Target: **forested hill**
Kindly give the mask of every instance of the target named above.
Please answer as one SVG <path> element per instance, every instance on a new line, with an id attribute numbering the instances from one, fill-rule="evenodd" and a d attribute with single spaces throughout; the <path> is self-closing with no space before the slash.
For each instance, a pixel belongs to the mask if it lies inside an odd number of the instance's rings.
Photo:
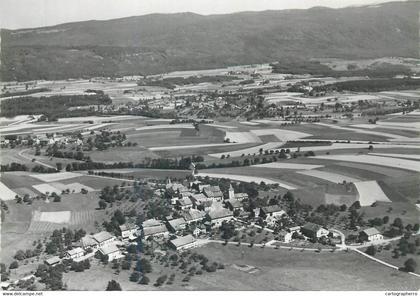
<path id="1" fill-rule="evenodd" d="M 200 69 L 239 64 L 270 62 L 286 57 L 330 57 L 363 58 L 390 56 L 418 57 L 419 37 L 418 21 L 420 6 L 418 0 L 407 2 L 394 2 L 373 6 L 333 9 L 320 7 L 304 10 L 291 10 L 237 13 L 233 14 L 204 16 L 190 13 L 168 14 L 155 14 L 104 21 L 89 21 L 65 24 L 43 28 L 1 31 L 1 74 L 2 80 L 57 79 L 81 77 L 160 73 L 175 70 Z"/>

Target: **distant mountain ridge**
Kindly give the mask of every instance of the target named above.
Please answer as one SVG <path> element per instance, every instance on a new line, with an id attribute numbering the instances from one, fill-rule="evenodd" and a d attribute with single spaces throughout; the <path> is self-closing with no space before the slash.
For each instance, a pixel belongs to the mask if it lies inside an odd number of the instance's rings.
<path id="1" fill-rule="evenodd" d="M 286 57 L 310 58 L 315 57 L 372 58 L 387 56 L 419 57 L 419 30 L 418 25 L 420 2 L 410 1 L 406 2 L 392 2 L 374 6 L 333 9 L 320 7 L 304 10 L 292 10 L 252 12 L 205 16 L 192 13 L 156 14 L 102 21 L 89 21 L 70 23 L 50 27 L 15 30 L 1 30 L 1 77 L 3 81 L 13 80 L 56 79 L 99 76 L 117 76 L 135 74 L 151 74 L 179 70 L 212 68 L 232 65 L 271 62 Z"/>

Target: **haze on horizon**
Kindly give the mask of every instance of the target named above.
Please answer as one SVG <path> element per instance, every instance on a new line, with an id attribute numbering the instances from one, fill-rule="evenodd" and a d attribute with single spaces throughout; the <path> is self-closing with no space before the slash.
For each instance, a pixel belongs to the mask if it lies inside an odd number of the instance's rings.
<path id="1" fill-rule="evenodd" d="M 0 0 L 0 28 L 15 29 L 51 26 L 63 23 L 91 20 L 102 20 L 157 13 L 166 13 L 191 12 L 205 15 L 214 14 L 222 14 L 246 11 L 281 10 L 284 9 L 304 9 L 319 6 L 335 8 L 376 4 L 390 2 L 382 0 L 289 0 L 177 0 L 149 0 L 145 1 L 133 0 Z"/>

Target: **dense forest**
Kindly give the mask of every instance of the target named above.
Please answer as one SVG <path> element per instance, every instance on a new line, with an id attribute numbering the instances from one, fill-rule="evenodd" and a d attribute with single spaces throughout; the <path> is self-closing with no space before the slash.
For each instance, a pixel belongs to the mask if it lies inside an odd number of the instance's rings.
<path id="1" fill-rule="evenodd" d="M 206 82 L 215 83 L 220 82 L 231 81 L 240 78 L 233 76 L 217 75 L 215 76 L 200 76 L 202 77 L 195 76 L 191 76 L 186 78 L 182 77 L 176 77 L 166 78 L 159 80 L 144 79 L 138 82 L 138 86 L 155 86 L 164 87 L 170 89 L 174 89 L 177 85 L 179 86 L 191 84 L 197 84 Z"/>
<path id="2" fill-rule="evenodd" d="M 4 97 L 19 96 L 24 96 L 32 94 L 42 92 L 46 92 L 51 90 L 47 88 L 33 88 L 35 89 L 31 89 L 23 91 L 14 92 L 10 92 L 6 90 L 4 93 L 0 94 L 0 97 Z"/>
<path id="3" fill-rule="evenodd" d="M 47 97 L 32 97 L 32 96 L 3 100 L 1 103 L 1 110 L 0 115 L 6 117 L 11 117 L 19 115 L 26 115 L 43 114 L 48 117 L 50 121 L 59 116 L 66 116 L 69 107 L 96 105 L 107 105 L 112 103 L 112 101 L 108 95 L 97 94 L 93 95 L 72 95 L 64 96 L 60 95 Z"/>
<path id="4" fill-rule="evenodd" d="M 403 65 L 398 65 L 387 63 L 383 63 L 358 70 L 357 66 L 350 64 L 346 70 L 335 70 L 326 65 L 314 60 L 286 59 L 288 60 L 282 60 L 276 63 L 270 64 L 273 68 L 273 73 L 281 73 L 297 75 L 311 74 L 317 76 L 342 77 L 350 77 L 359 76 L 363 77 L 367 76 L 371 78 L 391 78 L 397 75 L 411 75 L 411 69 Z"/>
<path id="5" fill-rule="evenodd" d="M 358 80 L 339 82 L 331 84 L 320 86 L 314 87 L 313 91 L 317 92 L 324 91 L 343 91 L 366 92 L 374 92 L 396 90 L 403 90 L 416 89 L 420 87 L 420 79 L 391 79 L 380 79 Z"/>

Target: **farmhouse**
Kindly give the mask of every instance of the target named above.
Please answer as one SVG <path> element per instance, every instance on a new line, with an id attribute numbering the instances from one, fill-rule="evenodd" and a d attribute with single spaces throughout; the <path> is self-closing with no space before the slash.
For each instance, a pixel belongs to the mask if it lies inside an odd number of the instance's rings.
<path id="1" fill-rule="evenodd" d="M 184 210 L 191 209 L 193 207 L 193 203 L 191 199 L 189 198 L 181 198 L 183 199 L 178 199 L 176 202 L 178 208 L 182 210 Z"/>
<path id="2" fill-rule="evenodd" d="M 280 206 L 276 205 L 271 205 L 273 206 L 261 207 L 259 215 L 264 218 L 265 218 L 269 216 L 274 217 L 280 217 L 286 214 L 286 213 Z"/>
<path id="3" fill-rule="evenodd" d="M 116 238 L 108 232 L 107 231 L 103 231 L 93 235 L 93 237 L 97 243 L 98 246 L 101 247 L 106 245 L 114 241 L 115 241 Z"/>
<path id="4" fill-rule="evenodd" d="M 371 241 L 369 242 L 381 240 L 383 239 L 383 236 L 376 228 L 372 227 L 373 228 L 368 228 L 364 230 L 359 233 L 359 238 L 363 241 Z"/>
<path id="5" fill-rule="evenodd" d="M 100 248 L 99 251 L 103 256 L 108 256 L 108 262 L 110 262 L 116 259 L 123 257 L 120 250 L 119 249 L 115 244 L 109 244 Z"/>
<path id="6" fill-rule="evenodd" d="M 134 224 L 127 223 L 127 224 L 120 225 L 121 237 L 122 235 L 123 240 L 128 239 L 130 239 L 131 240 L 136 238 L 137 236 L 138 227 Z"/>
<path id="7" fill-rule="evenodd" d="M 177 239 L 170 240 L 169 244 L 176 250 L 182 250 L 196 247 L 198 245 L 196 239 L 191 235 L 186 235 L 186 236 L 175 238 Z"/>
<path id="8" fill-rule="evenodd" d="M 204 195 L 209 198 L 215 201 L 222 201 L 223 197 L 223 194 L 219 186 L 208 186 L 210 187 L 205 187 L 203 190 Z"/>
<path id="9" fill-rule="evenodd" d="M 230 210 L 220 207 L 216 207 L 218 208 L 212 208 L 208 214 L 208 215 L 211 220 L 212 225 L 216 226 L 220 226 L 221 225 L 223 221 L 231 221 L 229 220 L 233 219 L 233 214 Z"/>
<path id="10" fill-rule="evenodd" d="M 231 211 L 239 210 L 243 210 L 243 205 L 241 200 L 237 199 L 228 199 L 226 202 L 226 204 Z"/>
<path id="11" fill-rule="evenodd" d="M 85 235 L 81 240 L 81 245 L 84 249 L 93 248 L 97 248 L 97 242 L 93 237 L 92 235 Z"/>
<path id="12" fill-rule="evenodd" d="M 196 209 L 190 209 L 187 211 L 185 211 L 182 213 L 181 214 L 185 220 L 187 224 L 195 222 L 199 222 L 203 220 L 205 218 L 206 214 L 204 211 L 200 211 Z"/>
<path id="13" fill-rule="evenodd" d="M 80 247 L 76 247 L 78 248 L 75 248 L 66 252 L 66 257 L 69 259 L 73 259 L 81 257 L 84 255 L 84 250 Z"/>
<path id="14" fill-rule="evenodd" d="M 184 218 L 176 218 L 178 219 L 169 220 L 168 222 L 168 226 L 169 230 L 173 231 L 174 232 L 181 230 L 186 228 L 186 224 L 187 224 Z"/>
<path id="15" fill-rule="evenodd" d="M 61 261 L 61 260 L 58 256 L 54 256 L 49 258 L 44 261 L 45 263 L 46 264 L 50 266 L 54 266 L 60 263 Z"/>
<path id="16" fill-rule="evenodd" d="M 148 237 L 159 238 L 167 237 L 169 234 L 167 227 L 164 225 L 158 225 L 160 226 L 155 226 L 143 228 L 143 234 L 145 239 L 150 238 Z"/>
<path id="17" fill-rule="evenodd" d="M 142 223 L 142 227 L 144 228 L 147 227 L 158 226 L 163 224 L 162 221 L 154 219 L 151 219 L 147 220 Z"/>
<path id="18" fill-rule="evenodd" d="M 190 195 L 190 199 L 192 200 L 194 208 L 200 207 L 204 210 L 208 210 L 211 206 L 213 202 L 213 200 L 206 197 L 204 194 L 200 193 L 198 194 L 196 194 Z"/>
<path id="19" fill-rule="evenodd" d="M 329 233 L 329 231 L 320 225 L 313 223 L 308 223 L 301 227 L 301 233 L 306 236 L 314 239 L 319 238 L 323 236 L 327 236 Z"/>

